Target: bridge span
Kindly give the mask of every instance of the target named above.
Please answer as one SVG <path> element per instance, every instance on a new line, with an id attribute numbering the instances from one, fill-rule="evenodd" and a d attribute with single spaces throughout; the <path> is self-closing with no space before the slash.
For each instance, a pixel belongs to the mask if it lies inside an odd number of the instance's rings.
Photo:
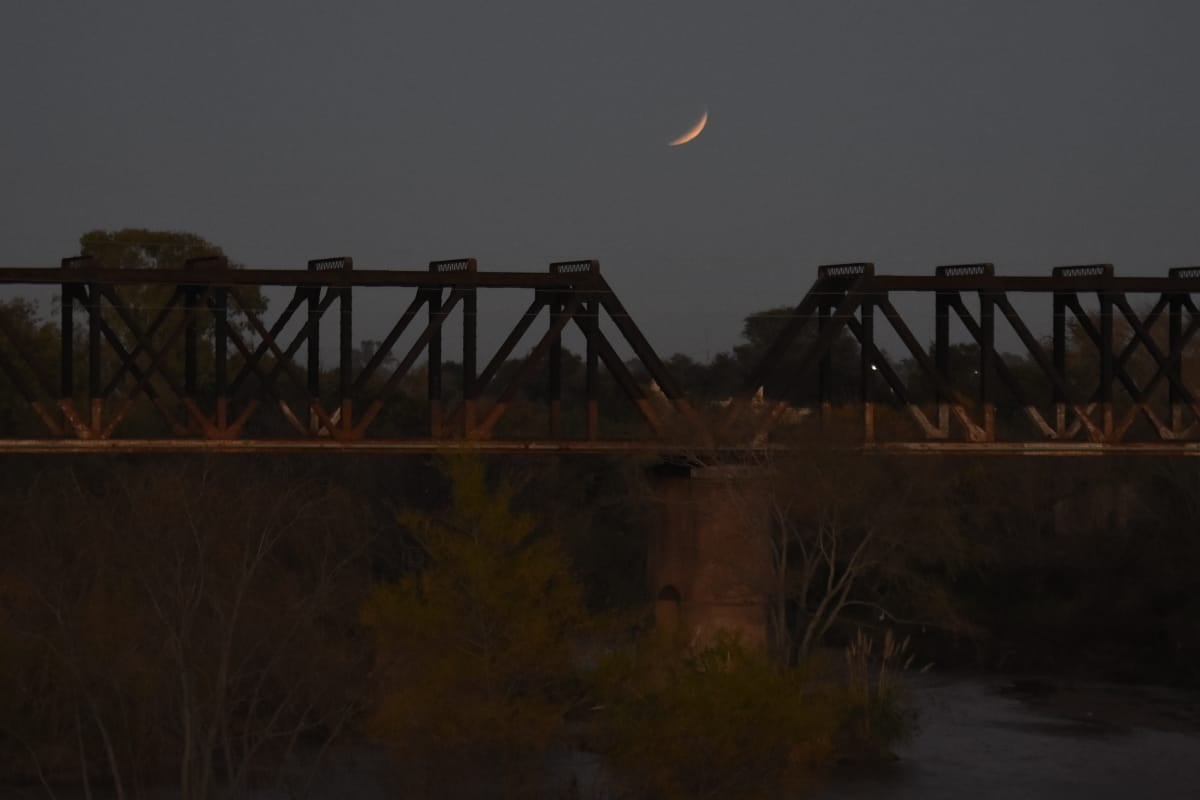
<path id="1" fill-rule="evenodd" d="M 328 453 L 583 453 L 745 458 L 780 450 L 837 447 L 884 454 L 1003 455 L 1013 456 L 1200 455 L 1199 268 L 1175 268 L 1160 276 L 1118 277 L 1111 265 L 1057 267 L 1047 275 L 1004 276 L 987 263 L 938 267 L 930 275 L 884 275 L 868 262 L 823 266 L 731 398 L 710 398 L 672 374 L 592 260 L 553 263 L 546 272 L 481 272 L 473 258 L 433 262 L 421 270 L 356 270 L 350 257 L 310 260 L 304 269 L 241 269 L 218 258 L 191 260 L 183 269 L 111 269 L 79 256 L 54 267 L 0 269 L 3 294 L 20 297 L 23 287 L 52 286 L 60 292 L 58 318 L 39 319 L 17 303 L 0 304 L 0 453 Z M 382 341 L 354 341 L 354 293 L 372 286 L 408 291 Z M 480 299 L 501 290 L 524 291 L 529 303 L 484 362 L 477 324 Z M 933 322 L 933 341 L 922 343 L 893 300 L 911 294 L 903 308 L 923 304 L 922 319 Z M 1012 300 L 1021 294 L 1044 298 L 1049 318 L 1026 320 Z M 290 289 L 287 304 L 270 319 L 256 289 Z M 442 339 L 450 324 L 461 325 L 458 359 L 447 359 Z M 585 352 L 571 355 L 562 342 L 569 327 L 581 334 Z M 901 351 L 886 353 L 876 337 L 885 327 Z M 321 365 L 322 344 L 336 343 L 336 364 Z M 997 333 L 1020 343 L 1015 354 L 998 350 Z"/>

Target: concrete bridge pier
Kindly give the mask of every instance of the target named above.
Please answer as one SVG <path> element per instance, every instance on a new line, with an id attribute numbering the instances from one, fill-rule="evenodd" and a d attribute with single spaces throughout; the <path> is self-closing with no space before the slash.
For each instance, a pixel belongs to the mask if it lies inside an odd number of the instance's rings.
<path id="1" fill-rule="evenodd" d="M 648 559 L 649 588 L 656 602 L 656 627 L 660 630 L 678 630 L 691 642 L 707 641 L 721 630 L 738 636 L 744 644 L 756 649 L 767 646 L 767 598 L 772 576 L 769 518 L 756 496 L 762 468 L 738 466 L 697 467 L 661 465 L 651 470 L 651 480 L 658 508 L 658 521 L 650 537 Z"/>

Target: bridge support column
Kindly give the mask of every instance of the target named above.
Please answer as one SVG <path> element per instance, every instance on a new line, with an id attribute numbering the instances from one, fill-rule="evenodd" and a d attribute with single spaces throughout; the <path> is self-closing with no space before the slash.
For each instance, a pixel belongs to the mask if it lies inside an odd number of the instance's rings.
<path id="1" fill-rule="evenodd" d="M 659 511 L 657 524 L 650 538 L 647 564 L 650 588 L 656 603 L 656 626 L 662 629 L 679 628 L 689 641 L 705 641 L 722 631 L 737 635 L 746 646 L 764 648 L 768 640 L 767 603 L 772 571 L 769 518 L 755 501 L 755 483 L 761 474 L 759 467 L 685 467 L 663 465 L 652 470 L 651 478 Z"/>

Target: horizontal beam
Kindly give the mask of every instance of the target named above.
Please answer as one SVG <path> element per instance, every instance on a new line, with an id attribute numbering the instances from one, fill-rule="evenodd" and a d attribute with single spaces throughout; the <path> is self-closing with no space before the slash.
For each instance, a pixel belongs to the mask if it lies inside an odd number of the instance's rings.
<path id="1" fill-rule="evenodd" d="M 0 269 L 0 285 L 47 285 L 92 283 L 114 285 L 265 286 L 276 286 L 458 288 L 505 288 L 566 289 L 597 284 L 599 273 L 579 272 L 495 272 L 368 269 L 364 270 L 230 269 L 196 268 L 171 269 L 45 268 L 10 267 Z"/>
<path id="2" fill-rule="evenodd" d="M 941 291 L 1037 293 L 1058 291 L 1089 292 L 1165 293 L 1172 292 L 1200 293 L 1200 277 L 1136 276 L 1108 277 L 1103 275 L 1061 276 L 932 275 L 878 275 L 864 279 L 863 291 L 899 291 L 930 292 Z"/>
<path id="3" fill-rule="evenodd" d="M 373 439 L 338 441 L 330 439 L 145 439 L 52 439 L 0 439 L 0 454 L 227 454 L 250 453 L 285 454 L 289 453 L 434 454 L 465 453 L 496 454 L 549 454 L 560 453 L 625 454 L 634 453 L 655 454 L 664 451 L 664 444 L 652 441 L 519 440 L 407 440 Z"/>
<path id="4" fill-rule="evenodd" d="M 996 442 L 966 442 L 923 441 L 919 442 L 892 442 L 863 445 L 852 448 L 872 453 L 899 455 L 976 456 L 1027 456 L 1072 457 L 1113 456 L 1174 457 L 1200 457 L 1200 441 L 1168 442 L 1109 443 L 1084 441 Z"/>
<path id="5" fill-rule="evenodd" d="M 496 271 L 443 271 L 392 269 L 323 270 L 259 268 L 249 269 L 220 269 L 199 267 L 160 270 L 144 269 L 0 267 L 0 285 L 54 285 L 68 283 L 90 283 L 129 285 L 396 287 L 427 288 L 448 287 L 561 289 L 598 284 L 599 272 L 582 271 L 530 272 Z M 945 291 L 977 291 L 1031 293 L 1058 291 L 1152 293 L 1179 292 L 1200 293 L 1200 276 L 1026 275 L 951 274 L 933 275 L 871 275 L 860 278 L 863 291 L 903 291 L 922 292 Z"/>
<path id="6" fill-rule="evenodd" d="M 715 457 L 751 457 L 774 453 L 827 452 L 833 450 L 878 455 L 920 455 L 970 457 L 991 456 L 1093 457 L 1097 456 L 1200 457 L 1200 441 L 1131 443 L 1053 442 L 949 442 L 943 441 L 897 442 L 838 446 L 820 442 L 690 449 L 682 451 L 679 447 L 654 441 L 518 440 L 471 441 L 467 440 L 362 440 L 341 442 L 330 439 L 207 440 L 203 439 L 0 439 L 0 454 L 291 454 L 442 454 L 461 453 L 527 455 L 541 454 L 643 455 L 666 458 L 683 457 L 699 460 Z"/>

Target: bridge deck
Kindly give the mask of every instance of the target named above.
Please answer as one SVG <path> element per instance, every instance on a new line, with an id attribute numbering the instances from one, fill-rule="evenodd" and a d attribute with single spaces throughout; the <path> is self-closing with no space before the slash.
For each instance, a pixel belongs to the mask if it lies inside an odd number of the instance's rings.
<path id="1" fill-rule="evenodd" d="M 392 455 L 442 455 L 474 453 L 488 455 L 640 455 L 658 457 L 683 457 L 701 460 L 716 458 L 748 459 L 769 457 L 773 453 L 802 453 L 808 450 L 830 450 L 901 456 L 977 457 L 982 456 L 1095 457 L 1099 456 L 1186 457 L 1200 456 L 1200 441 L 1128 443 L 1056 442 L 891 442 L 837 445 L 800 444 L 703 448 L 681 448 L 655 441 L 505 440 L 466 441 L 456 440 L 365 440 L 341 442 L 327 439 L 286 440 L 122 439 L 0 439 L 0 454 L 210 454 L 217 455 L 322 453 Z"/>

